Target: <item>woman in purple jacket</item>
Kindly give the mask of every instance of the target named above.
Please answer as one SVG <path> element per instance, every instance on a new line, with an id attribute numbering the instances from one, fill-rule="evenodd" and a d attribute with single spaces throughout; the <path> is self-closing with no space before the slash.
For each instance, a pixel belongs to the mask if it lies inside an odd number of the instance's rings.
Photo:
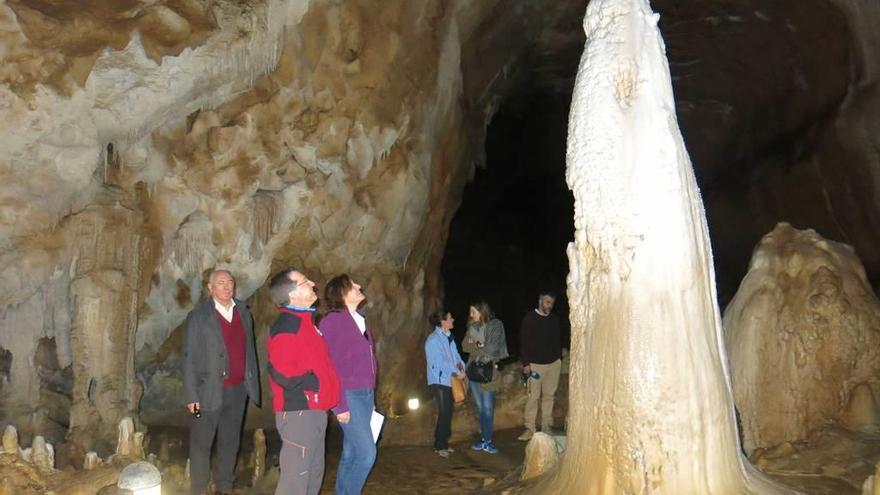
<path id="1" fill-rule="evenodd" d="M 352 281 L 346 273 L 330 280 L 325 287 L 325 300 L 330 310 L 320 321 L 319 328 L 328 346 L 330 355 L 339 377 L 341 388 L 340 400 L 333 410 L 343 431 L 343 449 L 337 472 L 336 495 L 360 494 L 375 461 L 376 446 L 373 440 L 370 422 L 374 406 L 374 391 L 376 380 L 376 364 L 373 339 L 367 327 L 365 318 L 357 309 L 366 300 L 360 285 Z"/>

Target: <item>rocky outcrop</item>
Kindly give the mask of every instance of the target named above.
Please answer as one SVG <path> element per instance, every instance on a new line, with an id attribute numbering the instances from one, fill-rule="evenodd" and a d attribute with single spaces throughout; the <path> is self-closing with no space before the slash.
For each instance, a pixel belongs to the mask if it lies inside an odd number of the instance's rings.
<path id="1" fill-rule="evenodd" d="M 724 330 L 733 381 L 733 386 L 746 452 L 805 439 L 812 430 L 836 421 L 856 429 L 872 431 L 879 427 L 876 398 L 880 368 L 880 303 L 866 279 L 862 265 L 852 247 L 826 240 L 812 230 L 798 230 L 783 222 L 765 236 L 755 250 L 748 273 L 724 314 Z"/>

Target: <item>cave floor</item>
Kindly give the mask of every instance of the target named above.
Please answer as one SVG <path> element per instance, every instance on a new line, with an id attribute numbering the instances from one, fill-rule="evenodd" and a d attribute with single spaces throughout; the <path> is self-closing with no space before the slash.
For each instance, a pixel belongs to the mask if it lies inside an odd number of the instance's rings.
<path id="1" fill-rule="evenodd" d="M 471 450 L 469 441 L 450 444 L 456 451 L 447 459 L 436 455 L 430 446 L 382 446 L 380 441 L 376 463 L 364 489 L 363 494 L 385 494 L 408 493 L 437 494 L 487 492 L 520 492 L 517 483 L 526 444 L 516 439 L 521 429 L 506 429 L 495 432 L 495 442 L 501 452 L 494 455 Z M 807 441 L 782 445 L 751 458 L 758 468 L 782 483 L 810 495 L 860 495 L 863 481 L 874 472 L 874 466 L 880 459 L 880 434 L 850 431 L 839 427 L 829 426 L 813 433 Z M 248 465 L 246 453 L 241 456 L 235 494 L 272 495 L 278 478 L 277 462 L 279 446 L 275 431 L 267 431 L 269 470 L 255 486 L 250 486 L 251 469 Z M 334 494 L 334 482 L 341 449 L 341 434 L 337 427 L 328 427 L 325 481 L 320 494 Z M 184 480 L 166 479 L 163 488 L 164 495 L 182 495 L 188 492 Z M 185 442 L 177 442 L 173 458 L 185 459 Z M 185 430 L 153 432 L 179 438 L 185 437 Z M 251 452 L 250 435 L 243 436 L 242 453 Z"/>
<path id="2" fill-rule="evenodd" d="M 526 443 L 516 440 L 520 429 L 502 429 L 495 433 L 495 442 L 501 451 L 494 455 L 471 450 L 469 441 L 453 443 L 456 452 L 446 459 L 437 456 L 430 446 L 379 445 L 376 463 L 363 492 L 369 494 L 419 493 L 423 494 L 476 493 L 522 493 L 530 483 L 518 483 L 518 477 L 523 460 Z M 816 431 L 804 442 L 785 443 L 774 448 L 753 453 L 751 461 L 760 469 L 782 483 L 810 495 L 860 495 L 866 478 L 874 473 L 875 466 L 880 459 L 880 432 L 855 432 L 831 425 Z M 164 472 L 163 495 L 181 495 L 188 492 L 188 483 L 182 478 L 186 455 L 186 428 L 151 428 L 154 446 L 165 445 L 161 450 L 166 461 L 158 461 Z M 235 494 L 273 495 L 278 476 L 277 463 L 279 444 L 275 431 L 267 431 L 267 474 L 252 487 L 250 477 L 253 469 L 248 460 L 252 449 L 250 435 L 244 435 Z M 328 428 L 325 481 L 321 494 L 332 494 L 341 448 L 341 434 L 337 426 Z M 8 493 L 5 476 L 15 474 L 0 468 L 0 494 Z M 37 490 L 26 493 L 43 493 Z"/>
<path id="3" fill-rule="evenodd" d="M 450 445 L 456 451 L 448 458 L 440 458 L 430 446 L 382 446 L 380 442 L 375 465 L 362 493 L 369 494 L 421 493 L 426 494 L 472 493 L 485 488 L 496 489 L 503 485 L 507 486 L 516 481 L 523 460 L 526 442 L 516 440 L 521 430 L 506 429 L 495 432 L 494 439 L 500 453 L 492 454 L 470 449 L 470 443 L 454 443 Z M 241 456 L 235 494 L 273 495 L 278 476 L 277 464 L 278 452 L 277 437 L 274 431 L 267 431 L 268 453 L 268 469 L 265 477 L 254 486 L 249 486 L 251 469 L 247 467 L 246 455 Z M 332 494 L 341 450 L 341 434 L 328 428 L 326 467 L 324 483 L 320 494 Z M 163 495 L 182 495 L 188 493 L 185 484 L 168 480 L 163 485 Z M 242 452 L 250 452 L 250 445 L 246 445 L 247 433 L 243 439 Z"/>
<path id="4" fill-rule="evenodd" d="M 880 432 L 856 432 L 832 425 L 813 431 L 806 441 L 794 443 L 784 443 L 767 451 L 752 456 L 752 460 L 757 467 L 778 481 L 812 495 L 858 495 L 862 493 L 862 485 L 866 478 L 874 474 L 875 466 L 880 460 Z"/>

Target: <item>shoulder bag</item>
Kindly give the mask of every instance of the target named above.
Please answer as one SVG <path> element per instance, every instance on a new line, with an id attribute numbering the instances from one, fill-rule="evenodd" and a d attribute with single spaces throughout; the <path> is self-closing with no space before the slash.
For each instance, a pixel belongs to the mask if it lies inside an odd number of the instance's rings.
<path id="1" fill-rule="evenodd" d="M 476 361 L 473 361 L 467 365 L 466 372 L 467 377 L 472 381 L 479 383 L 487 383 L 492 382 L 494 370 L 494 364 L 491 360 L 484 363 L 480 363 Z"/>

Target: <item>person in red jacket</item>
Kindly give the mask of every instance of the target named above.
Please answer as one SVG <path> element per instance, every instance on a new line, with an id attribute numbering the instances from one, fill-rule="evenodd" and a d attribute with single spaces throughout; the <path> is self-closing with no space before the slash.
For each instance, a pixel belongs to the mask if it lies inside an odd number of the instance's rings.
<path id="1" fill-rule="evenodd" d="M 317 495 L 320 490 L 324 472 L 324 450 L 328 411 L 338 403 L 340 395 L 340 384 L 326 344 L 313 322 L 314 304 L 317 299 L 315 284 L 301 272 L 293 268 L 287 268 L 273 276 L 269 283 L 270 296 L 279 306 L 279 316 L 270 328 L 267 347 L 269 382 L 273 397 L 276 425 L 282 444 L 280 455 L 280 476 L 275 495 Z"/>

